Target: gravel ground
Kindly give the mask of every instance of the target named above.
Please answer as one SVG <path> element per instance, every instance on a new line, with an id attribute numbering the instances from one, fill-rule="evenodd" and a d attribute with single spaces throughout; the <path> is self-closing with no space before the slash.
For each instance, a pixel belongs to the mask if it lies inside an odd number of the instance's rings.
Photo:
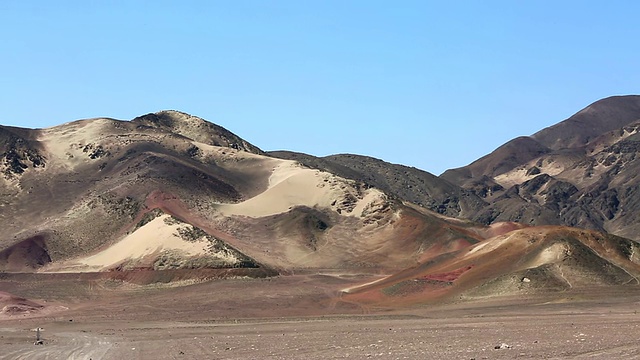
<path id="1" fill-rule="evenodd" d="M 347 316 L 308 318 L 247 319 L 238 321 L 147 322 L 143 321 L 71 322 L 60 321 L 44 324 L 45 346 L 33 346 L 34 333 L 28 330 L 39 321 L 28 320 L 0 323 L 0 359 L 282 359 L 573 359 L 627 359 L 640 358 L 640 346 L 636 343 L 640 332 L 640 316 L 632 310 L 636 303 L 614 305 L 574 304 L 547 306 L 501 307 L 465 309 L 444 309 L 433 313 L 423 310 L 418 314 Z M 504 349 L 494 348 L 504 343 Z"/>
<path id="2" fill-rule="evenodd" d="M 106 287 L 107 283 L 54 278 L 43 282 L 41 278 L 0 281 L 0 287 L 12 293 L 39 300 L 45 295 L 52 299 L 46 310 L 29 317 L 19 315 L 0 319 L 0 360 L 27 359 L 297 359 L 627 359 L 640 358 L 640 313 L 640 286 L 583 288 L 568 291 L 493 297 L 408 308 L 378 309 L 341 303 L 332 290 L 353 282 L 353 276 L 296 275 L 271 279 L 214 281 L 179 287 Z M 43 327 L 44 346 L 33 345 L 36 327 Z M 504 349 L 494 349 L 504 343 Z"/>

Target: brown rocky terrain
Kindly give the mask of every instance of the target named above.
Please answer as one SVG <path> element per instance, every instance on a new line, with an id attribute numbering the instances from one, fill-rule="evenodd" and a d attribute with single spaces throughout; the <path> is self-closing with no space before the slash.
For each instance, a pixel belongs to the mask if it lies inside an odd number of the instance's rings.
<path id="1" fill-rule="evenodd" d="M 46 129 L 3 128 L 1 198 L 3 211 L 0 220 L 5 231 L 0 237 L 0 269 L 6 273 L 69 274 L 97 273 L 97 279 L 118 279 L 138 283 L 183 280 L 191 274 L 193 279 L 242 275 L 260 277 L 318 269 L 375 274 L 385 274 L 419 263 L 426 258 L 474 244 L 487 238 L 479 225 L 446 217 L 389 195 L 368 183 L 305 166 L 298 162 L 265 156 L 261 150 L 227 131 L 202 119 L 178 112 L 166 111 L 125 121 L 104 118 L 77 121 Z"/>
<path id="2" fill-rule="evenodd" d="M 105 118 L 81 120 L 45 129 L 0 128 L 0 246 L 0 319 L 9 326 L 0 328 L 0 339 L 7 358 L 122 358 L 131 354 L 140 358 L 174 358 L 178 356 L 234 358 L 259 357 L 298 358 L 304 348 L 310 358 L 342 358 L 336 349 L 310 346 L 309 333 L 345 349 L 361 345 L 324 337 L 336 328 L 319 322 L 327 315 L 343 326 L 370 326 L 378 337 L 388 322 L 406 329 L 391 337 L 407 351 L 383 344 L 349 357 L 448 356 L 462 351 L 407 341 L 422 321 L 446 333 L 449 328 L 431 316 L 449 317 L 461 327 L 489 328 L 489 321 L 469 322 L 467 317 L 479 313 L 493 313 L 516 330 L 514 319 L 499 309 L 528 304 L 528 318 L 535 318 L 538 307 L 568 301 L 567 307 L 552 308 L 554 314 L 598 308 L 599 301 L 614 302 L 620 314 L 638 290 L 640 270 L 637 237 L 637 133 L 640 123 L 630 120 L 637 107 L 637 96 L 600 100 L 561 125 L 512 141 L 467 167 L 448 171 L 439 178 L 423 171 L 362 156 L 336 155 L 323 158 L 283 151 L 266 153 L 225 129 L 194 116 L 175 111 L 164 111 L 125 121 Z M 527 357 L 599 354 L 631 354 L 630 349 L 591 345 L 563 352 L 552 339 L 540 338 L 547 344 L 538 348 L 522 338 L 474 333 L 468 343 L 486 342 L 464 350 L 472 357 L 485 355 L 497 343 L 509 340 Z M 43 323 L 55 331 L 44 351 L 25 349 L 15 334 Z M 256 337 L 281 331 L 282 318 L 304 332 L 280 350 Z M 183 337 L 209 337 L 214 327 L 198 321 L 224 321 L 224 327 L 213 331 L 234 336 L 213 347 Z M 172 353 L 154 351 L 155 336 L 169 337 L 173 333 L 179 336 L 169 341 Z M 514 352 L 495 352 L 491 358 L 514 358 Z M 618 118 L 605 126 L 592 126 L 610 115 Z M 572 133 L 572 122 L 592 130 Z M 246 335 L 260 351 L 237 339 Z M 614 325 L 631 326 L 635 320 L 629 318 Z M 590 319 L 582 325 L 590 330 L 594 326 Z M 355 320 L 354 314 L 373 316 Z M 238 319 L 249 323 L 234 327 Z"/>
<path id="3" fill-rule="evenodd" d="M 465 167 L 446 171 L 440 177 L 478 194 L 488 205 L 469 218 L 484 223 L 490 223 L 494 221 L 514 221 L 535 225 L 553 224 L 571 226 L 602 231 L 638 240 L 640 227 L 636 220 L 640 204 L 638 176 L 639 164 L 637 157 L 640 138 L 637 134 L 640 127 L 640 96 L 620 96 L 603 99 L 590 105 L 568 119 L 528 137 L 518 138 L 500 147 L 490 154 Z"/>

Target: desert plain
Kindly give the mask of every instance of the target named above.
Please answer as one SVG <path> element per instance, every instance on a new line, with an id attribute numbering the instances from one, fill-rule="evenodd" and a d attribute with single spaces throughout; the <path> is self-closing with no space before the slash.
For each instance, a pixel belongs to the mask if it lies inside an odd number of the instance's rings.
<path id="1" fill-rule="evenodd" d="M 40 274 L 37 281 L 26 281 L 30 274 L 18 281 L 5 278 L 0 282 L 2 287 L 34 298 L 45 292 L 49 297 L 45 307 L 33 315 L 5 316 L 0 322 L 0 359 L 348 359 L 640 359 L 640 349 L 638 345 L 640 292 L 637 286 L 584 288 L 538 294 L 507 295 L 488 298 L 462 299 L 405 308 L 368 308 L 343 301 L 337 289 L 363 280 L 362 275 L 352 274 L 308 273 L 261 279 L 236 278 L 177 285 L 134 285 L 116 280 L 65 278 L 57 275 L 45 280 Z M 34 345 L 37 327 L 42 328 L 43 345 Z"/>

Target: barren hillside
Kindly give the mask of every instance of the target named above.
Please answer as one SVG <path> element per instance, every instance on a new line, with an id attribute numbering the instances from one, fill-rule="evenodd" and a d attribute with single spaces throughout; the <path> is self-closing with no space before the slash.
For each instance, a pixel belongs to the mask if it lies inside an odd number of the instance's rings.
<path id="1" fill-rule="evenodd" d="M 622 96 L 608 98 L 595 102 L 568 119 L 528 137 L 518 138 L 500 147 L 493 152 L 465 167 L 446 171 L 441 177 L 468 190 L 472 191 L 488 204 L 469 218 L 484 223 L 499 221 L 516 221 L 533 225 L 563 225 L 603 231 L 638 240 L 640 236 L 637 215 L 640 211 L 640 185 L 638 178 L 640 163 L 637 157 L 640 141 L 640 96 Z"/>
<path id="2" fill-rule="evenodd" d="M 67 293 L 86 299 L 96 296 L 128 296 L 133 286 L 187 286 L 216 279 L 285 277 L 298 282 L 300 272 L 323 294 L 305 297 L 305 306 L 320 305 L 328 312 L 353 311 L 357 308 L 399 306 L 512 294 L 557 291 L 594 285 L 611 286 L 636 286 L 639 273 L 637 242 L 599 232 L 563 227 L 539 227 L 535 224 L 575 225 L 637 238 L 638 172 L 636 159 L 638 122 L 591 136 L 586 145 L 558 149 L 533 138 L 519 138 L 465 168 L 449 172 L 439 178 L 420 170 L 357 155 L 338 155 L 321 158 L 289 152 L 265 152 L 225 129 L 200 118 L 176 111 L 164 111 L 125 121 L 106 118 L 80 120 L 45 129 L 0 128 L 0 242 L 0 284 L 4 284 L 2 316 L 45 314 L 66 306 L 43 305 L 48 301 L 68 303 Z M 33 284 L 59 284 L 60 290 L 42 290 Z"/>

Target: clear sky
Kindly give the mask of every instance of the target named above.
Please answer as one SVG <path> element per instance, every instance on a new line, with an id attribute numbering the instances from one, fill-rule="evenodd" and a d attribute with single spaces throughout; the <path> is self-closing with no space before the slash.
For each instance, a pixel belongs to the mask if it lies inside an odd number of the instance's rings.
<path id="1" fill-rule="evenodd" d="M 28 127 L 47 127 L 78 119 L 106 116 L 125 120 L 164 109 L 176 109 L 196 115 L 223 126 L 265 150 L 287 149 L 321 156 L 338 153 L 364 154 L 419 168 L 438 174 L 446 169 L 465 165 L 518 135 L 527 135 L 565 119 L 597 99 L 612 95 L 640 93 L 639 1 L 431 1 L 319 0 L 269 1 L 265 0 L 191 1 L 55 1 L 1 0 L 0 5 L 0 124 Z"/>

